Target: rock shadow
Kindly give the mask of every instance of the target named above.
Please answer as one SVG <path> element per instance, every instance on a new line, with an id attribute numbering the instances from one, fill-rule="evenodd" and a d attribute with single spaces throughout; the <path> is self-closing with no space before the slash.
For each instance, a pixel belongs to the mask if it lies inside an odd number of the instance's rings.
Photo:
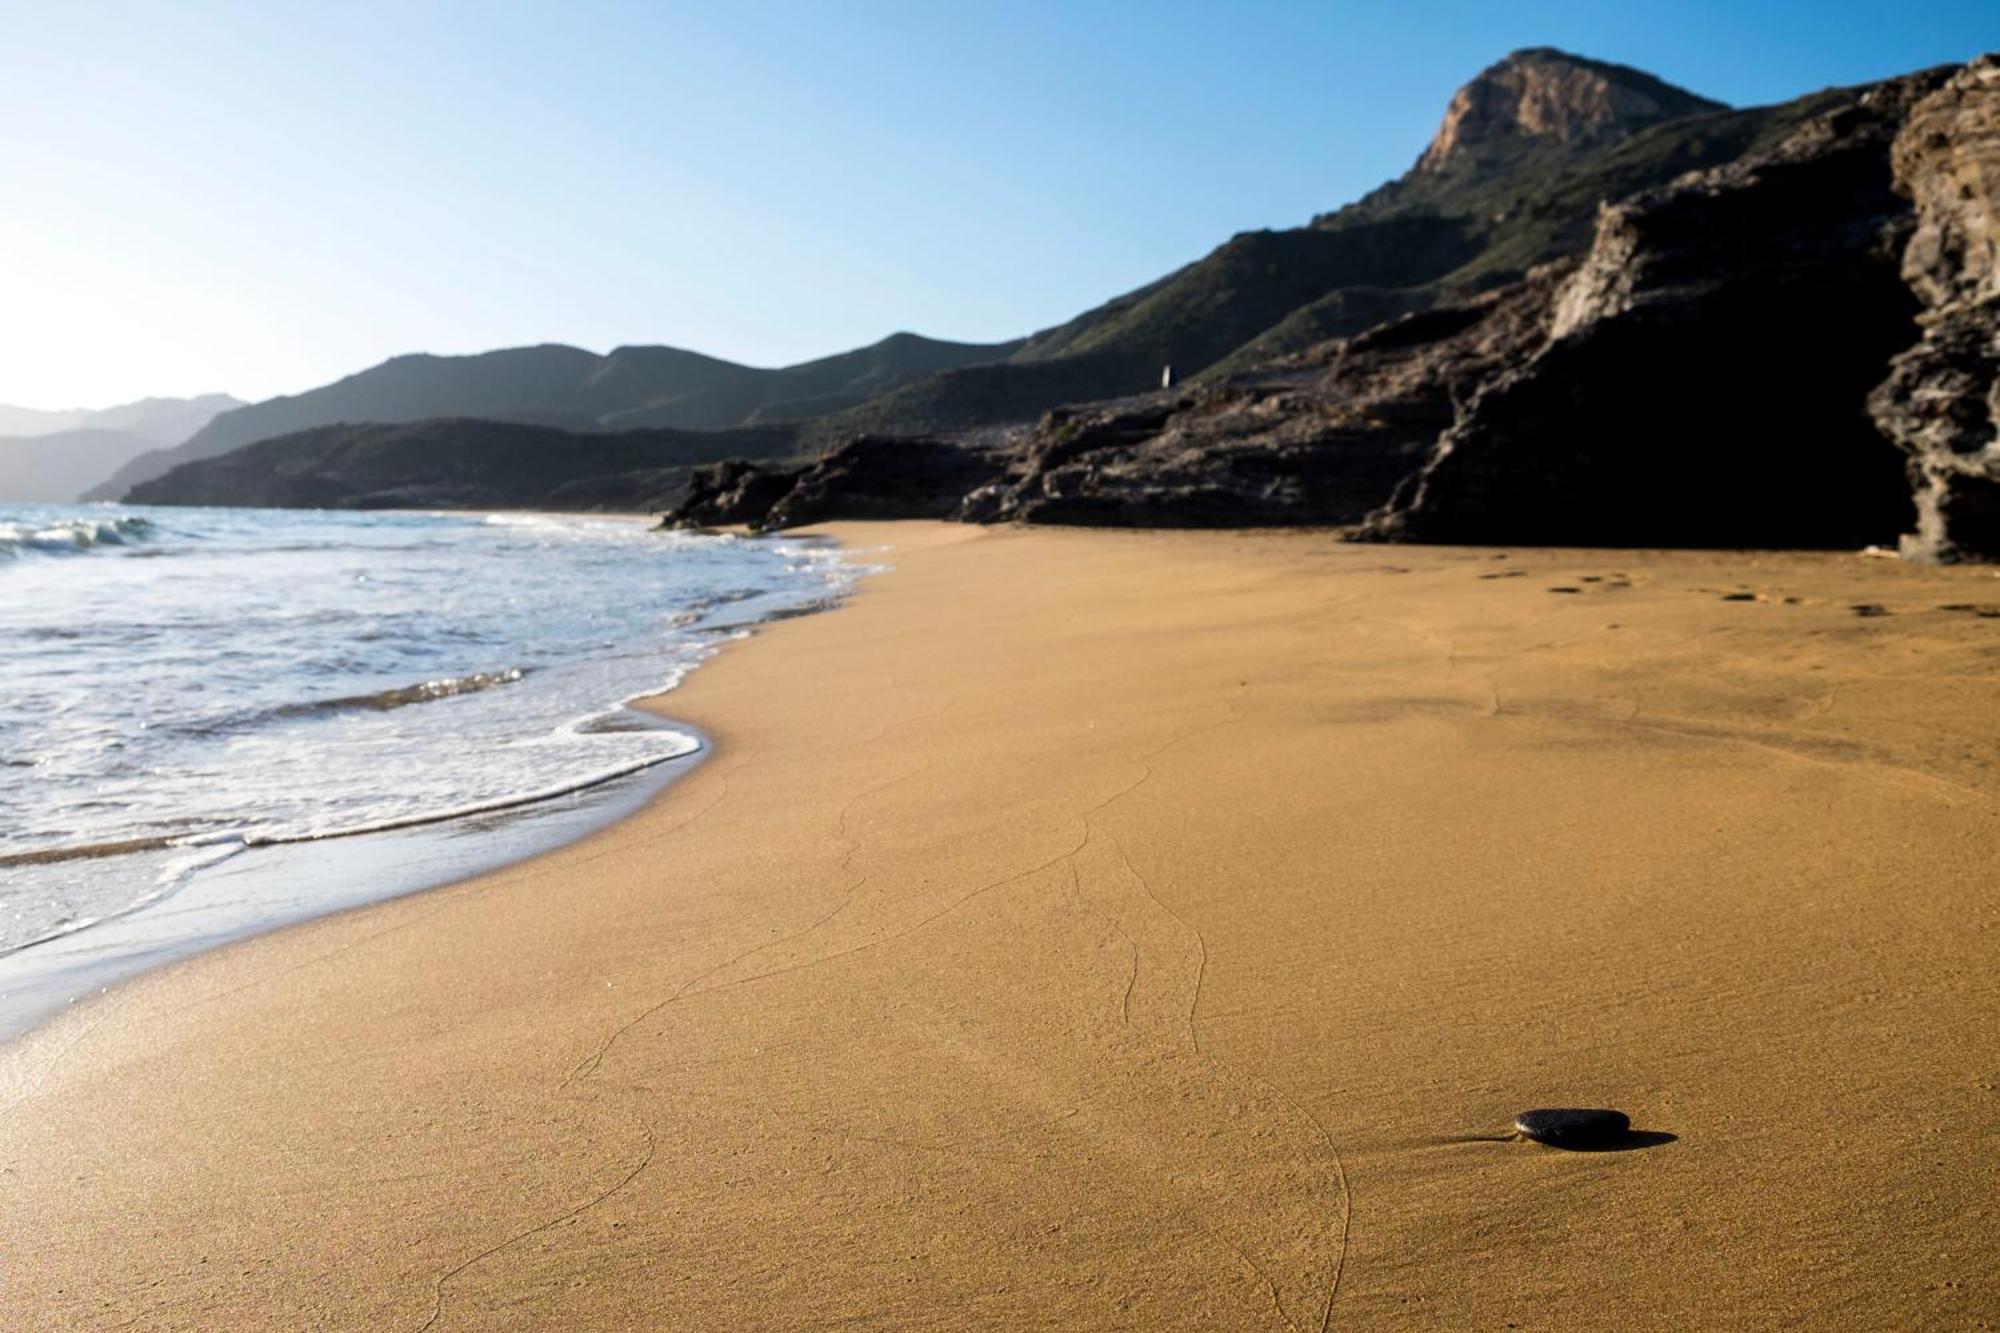
<path id="1" fill-rule="evenodd" d="M 1543 1143 L 1539 1145 L 1558 1151 L 1577 1153 L 1610 1153 L 1636 1151 L 1668 1145 L 1679 1140 L 1677 1135 L 1665 1131 L 1628 1130 L 1619 1135 L 1587 1143 L 1570 1145 Z"/>

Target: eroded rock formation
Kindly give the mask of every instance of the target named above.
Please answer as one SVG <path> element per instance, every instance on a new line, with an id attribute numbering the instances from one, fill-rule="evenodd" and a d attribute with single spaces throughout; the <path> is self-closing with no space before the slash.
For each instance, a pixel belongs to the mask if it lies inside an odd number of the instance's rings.
<path id="1" fill-rule="evenodd" d="M 1419 172 L 1439 172 L 1480 165 L 1487 156 L 1513 149 L 1520 141 L 1545 140 L 1570 148 L 1608 142 L 1651 125 L 1704 111 L 1723 110 L 1721 104 L 1691 94 L 1635 69 L 1577 57 L 1548 47 L 1517 50 L 1457 91 L 1450 103 L 1440 129 L 1417 163 Z"/>
<path id="2" fill-rule="evenodd" d="M 1900 460 L 1867 416 L 1866 402 L 1916 309 L 1894 257 L 1910 226 L 1908 205 L 1892 188 L 1888 149 L 1913 106 L 1946 77 L 1932 71 L 1880 84 L 1798 129 L 1767 151 L 1606 207 L 1591 252 L 1554 299 L 1543 346 L 1480 389 L 1440 438 L 1426 465 L 1366 527 L 1368 535 L 1421 541 L 1630 545 L 1843 546 L 1892 541 L 1914 521 Z"/>
<path id="3" fill-rule="evenodd" d="M 1026 437 L 1005 477 L 967 498 L 957 516 L 980 522 L 1014 520 L 1147 526 L 1352 524 L 1386 501 L 1455 419 L 1459 403 L 1487 379 L 1539 346 L 1550 300 L 1569 265 L 1552 265 L 1505 291 L 1415 314 L 1212 387 L 1051 413 Z"/>
<path id="4" fill-rule="evenodd" d="M 952 516 L 964 496 L 987 483 L 1000 472 L 1001 462 L 988 450 L 936 440 L 885 436 L 860 436 L 802 467 L 771 469 L 734 461 L 695 470 L 686 501 L 665 518 L 665 526 L 702 527 L 743 525 L 762 530 L 792 528 L 830 519 L 946 518 Z"/>
<path id="5" fill-rule="evenodd" d="M 1920 342 L 1899 355 L 1869 404 L 1883 432 L 1909 455 L 1909 471 L 1916 499 L 1917 531 L 1905 547 L 1910 554 L 1945 559 L 2000 559 L 2000 57 L 1976 60 L 1915 106 L 1893 147 L 1896 183 L 1914 202 L 1917 224 L 1903 252 L 1902 273 L 1923 305 Z"/>

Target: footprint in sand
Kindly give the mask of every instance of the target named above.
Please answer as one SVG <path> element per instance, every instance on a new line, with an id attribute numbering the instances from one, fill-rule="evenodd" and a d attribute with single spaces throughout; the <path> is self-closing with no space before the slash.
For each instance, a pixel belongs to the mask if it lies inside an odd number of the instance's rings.
<path id="1" fill-rule="evenodd" d="M 1727 602 L 1755 602 L 1760 600 L 1758 594 L 1751 592 L 1730 592 L 1722 595 L 1721 600 Z"/>
<path id="2" fill-rule="evenodd" d="M 1868 618 L 1886 616 L 1892 613 L 1882 604 L 1865 603 L 1863 604 L 1854 604 L 1850 608 L 1857 616 Z"/>
<path id="3" fill-rule="evenodd" d="M 1547 589 L 1548 592 L 1559 594 L 1579 594 L 1583 591 L 1581 587 L 1562 585 L 1560 586 L 1553 586 Z"/>
<path id="4" fill-rule="evenodd" d="M 1505 579 L 1522 577 L 1526 575 L 1528 571 L 1517 569 L 1508 569 L 1510 570 L 1491 572 L 1478 575 L 1477 577 L 1483 580 Z"/>
<path id="5" fill-rule="evenodd" d="M 1941 605 L 1937 608 L 1941 611 L 1972 614 L 1982 618 L 2000 618 L 2000 604 L 1980 603 L 1954 603 Z"/>

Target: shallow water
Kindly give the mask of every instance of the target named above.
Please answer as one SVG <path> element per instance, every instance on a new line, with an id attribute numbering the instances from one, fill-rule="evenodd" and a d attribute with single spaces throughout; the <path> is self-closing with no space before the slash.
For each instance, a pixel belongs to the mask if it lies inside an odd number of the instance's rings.
<path id="1" fill-rule="evenodd" d="M 831 549 L 794 541 L 653 532 L 638 522 L 508 515 L 0 506 L 0 952 L 49 939 L 164 901 L 196 874 L 251 847 L 307 841 L 531 804 L 637 772 L 696 749 L 697 738 L 623 708 L 624 701 L 666 688 L 742 626 L 840 595 L 852 573 Z"/>

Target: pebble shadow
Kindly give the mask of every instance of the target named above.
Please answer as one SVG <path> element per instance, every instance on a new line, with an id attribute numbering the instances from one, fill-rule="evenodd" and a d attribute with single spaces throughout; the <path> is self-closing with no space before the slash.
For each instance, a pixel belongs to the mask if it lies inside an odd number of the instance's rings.
<path id="1" fill-rule="evenodd" d="M 1677 1141 L 1678 1135 L 1661 1131 L 1629 1130 L 1616 1137 L 1586 1144 L 1574 1145 L 1540 1144 L 1557 1151 L 1583 1153 L 1610 1153 L 1642 1150 L 1667 1145 Z"/>

